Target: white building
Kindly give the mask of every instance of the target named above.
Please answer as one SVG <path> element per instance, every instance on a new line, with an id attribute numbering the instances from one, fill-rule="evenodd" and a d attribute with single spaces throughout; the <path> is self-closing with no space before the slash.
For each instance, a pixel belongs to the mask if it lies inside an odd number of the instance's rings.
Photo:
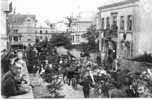
<path id="1" fill-rule="evenodd" d="M 100 45 L 102 45 L 102 52 L 108 51 L 107 50 L 107 45 L 109 44 L 107 40 L 106 41 L 107 37 L 111 37 L 112 41 L 114 41 L 116 45 L 116 51 L 118 56 L 123 57 L 129 57 L 136 56 L 145 52 L 152 53 L 152 33 L 151 35 L 152 30 L 151 25 L 152 27 L 152 6 L 151 8 L 152 1 L 150 0 L 125 0 L 127 1 L 123 1 L 107 5 L 98 8 L 100 11 L 100 19 L 101 29 L 105 30 L 107 29 L 111 29 L 113 24 L 116 23 L 117 28 L 116 33 L 117 34 L 103 34 L 105 35 L 101 38 L 102 42 L 100 42 Z"/>
<path id="2" fill-rule="evenodd" d="M 69 30 L 73 33 L 71 33 L 72 39 L 72 44 L 79 44 L 85 42 L 85 43 L 89 41 L 87 40 L 81 36 L 86 33 L 88 29 L 93 23 L 95 16 L 95 12 L 80 12 L 76 19 L 74 20 L 71 26 L 71 30 Z"/>
<path id="3" fill-rule="evenodd" d="M 44 27 L 36 27 L 35 30 L 35 35 L 36 37 L 34 38 L 37 38 L 41 41 L 46 39 L 49 40 L 51 39 L 52 35 L 53 32 L 54 34 L 54 30 L 50 29 L 52 28 Z"/>

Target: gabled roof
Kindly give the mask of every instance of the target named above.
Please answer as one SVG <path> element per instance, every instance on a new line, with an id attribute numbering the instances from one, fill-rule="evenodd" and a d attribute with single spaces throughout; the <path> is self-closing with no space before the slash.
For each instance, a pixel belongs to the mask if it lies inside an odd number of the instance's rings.
<path id="1" fill-rule="evenodd" d="M 108 5 L 102 6 L 98 8 L 99 10 L 102 9 L 110 8 L 119 6 L 127 4 L 134 3 L 138 1 L 141 1 L 139 0 L 125 0 L 127 1 L 122 1 L 114 3 Z"/>
<path id="2" fill-rule="evenodd" d="M 36 20 L 36 16 L 34 15 L 30 15 L 16 14 L 11 14 L 9 15 L 8 16 L 8 22 L 11 24 L 18 24 L 19 25 L 24 23 L 25 19 L 27 19 L 29 17 L 33 19 L 34 20 Z"/>

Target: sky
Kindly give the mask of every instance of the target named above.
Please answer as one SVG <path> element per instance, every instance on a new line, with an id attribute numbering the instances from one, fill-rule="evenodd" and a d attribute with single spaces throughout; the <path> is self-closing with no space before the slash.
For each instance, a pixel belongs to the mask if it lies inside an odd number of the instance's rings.
<path id="1" fill-rule="evenodd" d="M 122 1 L 120 0 L 9 0 L 13 2 L 13 7 L 16 8 L 16 13 L 27 14 L 35 14 L 39 22 L 42 23 L 46 20 L 54 21 L 58 21 L 67 16 L 73 15 L 79 12 L 80 11 L 98 11 L 97 8 L 98 7 L 103 6 L 103 5 L 118 1 Z"/>

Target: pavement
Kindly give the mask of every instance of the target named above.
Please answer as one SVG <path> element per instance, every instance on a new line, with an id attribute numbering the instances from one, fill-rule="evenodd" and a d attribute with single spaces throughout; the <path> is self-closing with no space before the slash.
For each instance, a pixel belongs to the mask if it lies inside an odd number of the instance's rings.
<path id="1" fill-rule="evenodd" d="M 34 98 L 40 98 L 46 96 L 50 95 L 49 94 L 49 93 L 46 87 L 47 83 L 43 81 L 39 75 L 37 73 L 36 75 L 30 74 L 30 77 L 31 83 L 33 87 L 33 92 Z"/>
<path id="2" fill-rule="evenodd" d="M 65 83 L 59 92 L 61 94 L 65 96 L 65 98 L 84 98 L 82 88 L 79 84 L 78 86 L 78 88 L 79 89 L 75 90 L 70 86 L 69 86 L 66 84 Z"/>
<path id="3" fill-rule="evenodd" d="M 47 96 L 49 96 L 49 93 L 46 87 L 47 85 L 47 83 L 43 81 L 39 75 L 38 74 L 34 76 L 35 75 L 30 74 L 30 79 L 33 86 L 33 90 L 34 98 L 41 98 Z M 67 99 L 72 98 L 84 98 L 82 87 L 83 86 L 78 85 L 76 90 L 75 88 L 74 90 L 71 86 L 67 86 L 69 85 L 63 83 L 63 85 L 61 89 L 59 91 L 60 94 L 65 96 L 63 97 L 65 98 L 69 98 Z M 93 91 L 93 89 L 91 89 L 90 92 L 90 98 L 95 98 Z"/>

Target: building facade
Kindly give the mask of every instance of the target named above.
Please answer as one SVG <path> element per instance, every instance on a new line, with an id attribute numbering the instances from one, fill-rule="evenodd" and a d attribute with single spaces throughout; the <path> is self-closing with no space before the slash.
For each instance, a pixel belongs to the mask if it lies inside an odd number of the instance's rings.
<path id="1" fill-rule="evenodd" d="M 85 42 L 87 42 L 87 40 L 81 36 L 86 33 L 88 28 L 92 25 L 92 21 L 77 21 L 73 23 L 72 26 L 72 34 L 71 32 L 72 40 L 72 44 L 75 44 L 73 45 L 78 44 Z"/>
<path id="2" fill-rule="evenodd" d="M 15 14 L 10 14 L 8 17 L 9 27 L 10 25 L 9 40 L 9 46 L 13 48 L 14 47 L 18 47 L 27 46 L 30 42 L 31 44 L 35 42 L 35 35 L 36 21 L 37 23 L 36 18 L 36 16 L 35 15 L 31 15 Z"/>
<path id="3" fill-rule="evenodd" d="M 1 7 L 0 5 L 0 27 L 1 41 L 1 50 L 7 49 L 8 37 L 7 22 L 7 16 L 9 12 L 10 14 L 12 7 L 12 3 L 8 3 L 10 2 L 7 0 L 1 0 L 0 3 Z"/>
<path id="4" fill-rule="evenodd" d="M 85 43 L 89 41 L 87 40 L 84 38 L 83 39 L 83 34 L 85 34 L 88 30 L 89 27 L 93 24 L 94 24 L 93 21 L 94 23 L 95 12 L 90 12 L 92 11 L 88 12 L 80 12 L 78 17 L 77 18 L 73 20 L 70 30 L 72 39 L 72 44 L 77 45 L 75 44 Z"/>
<path id="5" fill-rule="evenodd" d="M 50 40 L 52 36 L 52 33 L 54 33 L 54 30 L 51 29 L 46 27 L 36 27 L 35 32 L 35 36 L 37 37 L 34 37 L 40 40 L 40 41 L 45 40 Z"/>
<path id="6" fill-rule="evenodd" d="M 127 1 L 123 1 L 100 7 L 98 8 L 99 10 L 99 16 L 101 31 L 102 29 L 100 36 L 101 40 L 99 44 L 101 48 L 101 52 L 108 54 L 107 50 L 112 49 L 113 51 L 111 52 L 115 52 L 116 56 L 119 57 L 125 57 L 129 58 L 135 56 L 136 56 L 144 52 L 148 52 L 151 51 L 151 47 L 150 45 L 152 42 L 152 41 L 144 42 L 148 45 L 147 49 L 143 49 L 144 47 L 142 46 L 144 41 L 141 41 L 141 36 L 146 36 L 148 40 L 147 34 L 150 34 L 150 32 L 147 32 L 147 33 L 143 31 L 142 23 L 146 18 L 144 19 L 141 17 L 144 12 L 142 12 L 143 6 L 143 2 L 142 4 L 140 0 L 125 0 Z"/>
<path id="7" fill-rule="evenodd" d="M 22 48 L 28 46 L 29 44 L 33 45 L 36 41 L 36 39 L 42 40 L 47 39 L 49 40 L 51 37 L 51 32 L 52 32 L 50 28 L 42 27 L 38 27 L 36 26 L 37 22 L 36 16 L 35 15 L 31 15 L 15 14 L 11 14 L 8 16 L 9 28 L 10 26 L 9 39 L 9 44 L 10 48 Z"/>

